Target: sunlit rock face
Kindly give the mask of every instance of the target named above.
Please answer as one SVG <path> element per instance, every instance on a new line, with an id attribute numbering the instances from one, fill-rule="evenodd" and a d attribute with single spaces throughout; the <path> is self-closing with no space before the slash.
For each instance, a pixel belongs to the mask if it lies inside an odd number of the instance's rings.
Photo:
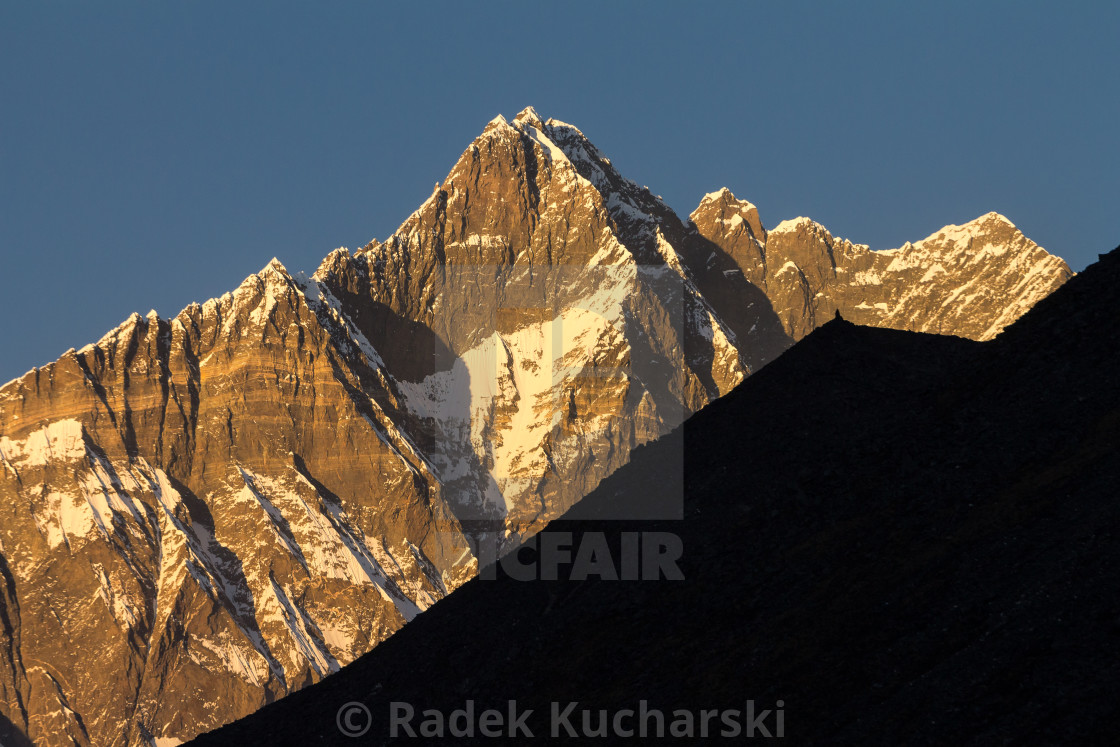
<path id="1" fill-rule="evenodd" d="M 689 220 L 682 220 L 657 197 L 622 176 L 578 129 L 526 109 L 513 120 L 493 119 L 416 212 L 386 241 L 331 253 L 313 275 L 291 274 L 276 260 L 223 297 L 188 307 L 173 318 L 134 315 L 102 339 L 0 387 L 0 735 L 45 744 L 164 744 L 212 729 L 345 666 L 471 577 L 483 561 L 561 514 L 629 459 L 632 448 L 663 434 L 737 384 L 839 309 L 854 322 L 989 338 L 1069 276 L 1068 269 L 994 214 L 888 253 L 840 241 L 806 218 L 765 230 L 754 207 L 724 191 L 707 196 Z"/>
<path id="2" fill-rule="evenodd" d="M 756 207 L 724 190 L 706 196 L 690 217 L 697 231 L 735 260 L 730 273 L 738 272 L 766 293 L 787 334 L 798 340 L 840 311 L 844 318 L 862 325 L 955 335 L 980 340 L 991 339 L 1073 275 L 1066 263 L 1029 240 L 1004 216 L 991 212 L 963 225 L 949 225 L 925 239 L 882 252 L 835 237 L 823 226 L 805 217 L 781 222 L 767 233 L 760 222 Z"/>

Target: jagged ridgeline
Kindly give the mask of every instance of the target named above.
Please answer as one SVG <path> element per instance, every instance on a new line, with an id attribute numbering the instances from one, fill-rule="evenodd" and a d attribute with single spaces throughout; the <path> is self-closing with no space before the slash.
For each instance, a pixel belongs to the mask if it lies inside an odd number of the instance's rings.
<path id="1" fill-rule="evenodd" d="M 185 309 L 172 319 L 135 315 L 100 339 L 0 388 L 0 652 L 0 737 L 6 744 L 24 735 L 41 744 L 139 744 L 190 737 L 242 716 L 351 662 L 475 574 L 487 553 L 502 551 L 564 512 L 628 459 L 633 448 L 665 433 L 737 384 L 838 311 L 857 323 L 988 339 L 1071 276 L 1070 270 L 994 213 L 885 253 L 837 239 L 807 218 L 783 222 L 767 233 L 754 206 L 724 190 L 707 196 L 685 221 L 657 197 L 627 179 L 573 126 L 524 110 L 515 120 L 492 120 L 429 198 L 385 242 L 331 253 L 312 275 L 291 274 L 275 260 L 231 293 Z"/>

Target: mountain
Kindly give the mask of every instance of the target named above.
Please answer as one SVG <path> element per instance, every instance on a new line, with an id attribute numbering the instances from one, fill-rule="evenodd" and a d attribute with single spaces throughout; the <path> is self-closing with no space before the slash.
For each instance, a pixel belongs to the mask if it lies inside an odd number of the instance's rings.
<path id="1" fill-rule="evenodd" d="M 1029 240 L 1004 216 L 991 212 L 963 225 L 949 225 L 923 240 L 891 250 L 870 251 L 868 247 L 833 237 L 824 226 L 804 217 L 783 221 L 768 232 L 760 224 L 756 207 L 725 190 L 707 195 L 689 218 L 698 232 L 726 254 L 722 274 L 743 275 L 752 285 L 765 291 L 787 334 L 799 340 L 840 310 L 844 318 L 862 325 L 957 335 L 978 340 L 989 340 L 1070 277 L 1069 267 Z"/>
<path id="2" fill-rule="evenodd" d="M 191 743 L 198 745 L 335 743 L 344 728 L 365 729 L 369 741 L 390 744 L 392 702 L 410 704 L 414 731 L 430 709 L 448 716 L 471 701 L 475 714 L 515 705 L 536 738 L 571 734 L 552 715 L 552 702 L 578 735 L 605 722 L 609 742 L 625 741 L 623 730 L 640 729 L 642 709 L 661 712 L 663 730 L 687 711 L 699 736 L 703 709 L 728 713 L 743 732 L 752 701 L 756 725 L 800 744 L 1106 744 L 1113 741 L 1120 648 L 1120 603 L 1108 591 L 1120 583 L 1120 394 L 1113 381 L 1120 362 L 1120 323 L 1113 294 L 1120 280 L 1120 247 L 1044 300 L 992 342 L 828 322 L 766 368 L 660 440 L 642 447 L 580 504 L 582 521 L 557 520 L 536 537 L 542 548 L 551 534 L 575 546 L 601 536 L 612 558 L 625 558 L 626 535 L 660 530 L 680 537 L 683 580 L 616 580 L 607 573 L 576 581 L 565 570 L 557 580 L 518 581 L 499 566 L 496 580 L 474 579 L 385 643 L 329 679 Z M 685 517 L 678 521 L 619 521 L 595 519 L 661 488 L 684 453 Z M 648 735 L 657 734 L 657 716 L 645 720 Z M 455 743 L 486 742 L 478 732 Z M 523 562 L 545 556 L 523 548 Z M 729 727 L 717 716 L 710 735 Z"/>
<path id="3" fill-rule="evenodd" d="M 146 744 L 191 738 L 316 681 L 359 657 L 575 504 L 630 459 L 633 450 L 670 432 L 691 414 L 722 397 L 837 310 L 869 323 L 986 338 L 1071 276 L 1068 267 L 1024 238 L 1005 219 L 989 216 L 894 252 L 870 252 L 801 222 L 765 232 L 753 207 L 721 191 L 684 221 L 648 190 L 624 178 L 577 128 L 529 110 L 490 122 L 424 203 L 386 241 L 331 253 L 311 276 L 290 273 L 276 260 L 221 298 L 189 306 L 173 318 L 134 315 L 104 337 L 0 387 L 0 621 L 0 715 L 37 744 Z M 680 497 L 617 506 L 618 518 L 676 518 Z"/>

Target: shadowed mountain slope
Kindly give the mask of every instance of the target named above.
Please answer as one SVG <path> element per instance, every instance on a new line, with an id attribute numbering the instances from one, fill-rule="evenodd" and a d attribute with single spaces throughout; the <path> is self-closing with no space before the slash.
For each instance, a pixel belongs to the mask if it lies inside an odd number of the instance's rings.
<path id="1" fill-rule="evenodd" d="M 1115 663 L 1120 652 L 1120 604 L 1113 592 L 1120 583 L 1120 394 L 1115 385 L 1120 363 L 1120 314 L 1113 298 L 1120 281 L 1120 248 L 1058 290 L 994 340 L 986 343 L 830 322 L 671 434 L 634 451 L 630 464 L 606 479 L 578 508 L 586 516 L 655 491 L 684 461 L 685 518 L 677 522 L 555 521 L 545 532 L 605 532 L 617 550 L 624 531 L 670 531 L 683 538 L 682 581 L 556 581 L 472 580 L 373 651 L 324 681 L 194 742 L 198 744 L 327 744 L 342 740 L 334 720 L 344 702 L 361 701 L 374 718 L 368 740 L 386 742 L 391 700 L 449 712 L 473 698 L 479 711 L 516 699 L 535 735 L 548 735 L 549 701 L 579 701 L 587 709 L 663 708 L 741 708 L 749 698 L 768 708 L 783 700 L 786 737 L 798 743 L 1108 743 L 1120 718 Z"/>

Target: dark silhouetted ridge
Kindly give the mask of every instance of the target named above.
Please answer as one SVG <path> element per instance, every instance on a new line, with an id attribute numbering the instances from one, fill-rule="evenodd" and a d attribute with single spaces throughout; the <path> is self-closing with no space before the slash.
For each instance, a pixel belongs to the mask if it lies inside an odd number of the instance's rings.
<path id="1" fill-rule="evenodd" d="M 591 518 L 605 501 L 641 500 L 685 464 L 685 520 L 650 523 L 557 520 L 546 531 L 605 531 L 615 547 L 621 531 L 672 531 L 684 539 L 683 582 L 471 581 L 369 654 L 325 681 L 198 740 L 196 744 L 316 744 L 340 740 L 334 717 L 342 703 L 361 700 L 373 712 L 372 741 L 386 741 L 390 700 L 448 712 L 472 698 L 479 710 L 512 700 L 537 711 L 529 723 L 537 735 L 547 735 L 549 701 L 579 700 L 581 708 L 634 709 L 641 698 L 659 708 L 741 708 L 744 699 L 785 704 L 786 737 L 800 743 L 1104 743 L 1120 720 L 1116 662 L 1120 653 L 1120 509 L 1117 492 L 1120 397 L 1114 384 L 1120 361 L 1115 289 L 1120 286 L 1120 248 L 1046 299 L 995 340 L 987 343 L 829 322 L 724 398 L 713 403 L 668 437 L 634 451 L 632 463 L 612 475 L 576 509 Z"/>
<path id="2" fill-rule="evenodd" d="M 668 437 L 635 450 L 631 464 L 612 475 L 577 508 L 592 518 L 604 501 L 641 500 L 685 464 L 685 520 L 650 523 L 557 520 L 546 531 L 605 531 L 617 547 L 620 531 L 672 531 L 684 539 L 683 582 L 472 581 L 367 655 L 329 679 L 198 740 L 196 744 L 313 744 L 340 741 L 335 712 L 346 701 L 362 701 L 373 713 L 372 741 L 386 741 L 390 700 L 448 712 L 473 698 L 477 708 L 504 707 L 509 698 L 537 711 L 529 723 L 537 735 L 548 735 L 548 702 L 578 700 L 581 708 L 634 709 L 641 698 L 659 708 L 741 708 L 744 700 L 784 701 L 787 738 L 799 743 L 871 744 L 946 743 L 1105 743 L 1120 720 L 1118 659 L 1120 644 L 1120 504 L 1117 500 L 1120 396 L 1114 384 L 1120 362 L 1115 288 L 1120 287 L 1120 248 L 1044 300 L 996 340 L 987 343 L 829 322 L 724 398 L 713 403 Z"/>

